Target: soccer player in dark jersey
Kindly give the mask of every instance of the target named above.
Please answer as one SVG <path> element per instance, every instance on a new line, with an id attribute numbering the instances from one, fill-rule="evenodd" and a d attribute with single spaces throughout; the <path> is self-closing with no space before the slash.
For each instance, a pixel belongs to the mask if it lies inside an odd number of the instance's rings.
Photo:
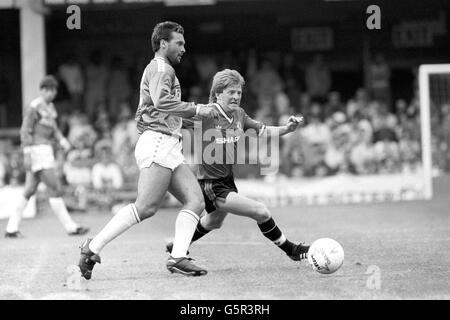
<path id="1" fill-rule="evenodd" d="M 173 195 L 183 204 L 183 208 L 178 215 L 175 224 L 175 234 L 173 250 L 166 264 L 167 270 L 189 276 L 201 276 L 207 273 L 206 269 L 196 266 L 186 255 L 191 239 L 204 207 L 204 202 L 201 190 L 193 174 L 185 162 L 181 149 L 181 135 L 182 117 L 190 118 L 196 115 L 200 117 L 218 117 L 218 112 L 211 106 L 181 101 L 180 84 L 174 70 L 173 66 L 180 63 L 185 50 L 184 30 L 181 25 L 168 21 L 156 24 L 151 38 L 154 57 L 144 70 L 140 86 L 140 100 L 135 119 L 140 136 L 135 148 L 135 157 L 140 170 L 136 201 L 122 208 L 93 239 L 88 239 L 82 244 L 79 265 L 82 276 L 90 280 L 95 263 L 101 263 L 99 252 L 111 241 L 134 225 L 155 215 L 167 191 Z"/>
<path id="2" fill-rule="evenodd" d="M 190 128 L 201 125 L 202 133 L 202 163 L 198 165 L 196 175 L 202 189 L 205 201 L 207 214 L 202 217 L 191 240 L 196 241 L 212 230 L 220 228 L 226 216 L 230 213 L 251 218 L 255 220 L 263 235 L 285 252 L 292 260 L 299 261 L 306 258 L 309 246 L 302 243 L 296 244 L 289 241 L 277 225 L 267 207 L 262 203 L 238 194 L 234 180 L 232 168 L 236 154 L 238 141 L 244 138 L 244 132 L 249 129 L 260 135 L 264 134 L 281 136 L 294 131 L 303 123 L 303 117 L 291 116 L 285 126 L 267 126 L 250 118 L 240 106 L 242 87 L 245 83 L 243 77 L 235 70 L 225 69 L 214 76 L 210 93 L 209 102 L 214 103 L 220 114 L 219 119 L 200 119 L 195 117 L 191 120 L 184 120 L 185 127 Z M 204 159 L 209 154 L 204 150 L 212 144 L 218 148 L 223 148 L 222 154 L 224 158 Z M 170 241 L 167 245 L 167 252 L 171 251 L 173 246 Z"/>
<path id="3" fill-rule="evenodd" d="M 58 128 L 56 120 L 57 114 L 53 101 L 57 95 L 58 81 L 52 76 L 45 76 L 40 83 L 40 96 L 31 102 L 25 113 L 21 128 L 21 140 L 24 156 L 24 162 L 27 172 L 23 197 L 17 206 L 17 209 L 11 214 L 6 228 L 5 237 L 10 238 L 17 238 L 22 237 L 19 227 L 23 213 L 31 196 L 35 194 L 38 186 L 41 181 L 47 186 L 50 195 L 49 202 L 51 208 L 69 235 L 82 235 L 88 232 L 89 228 L 79 225 L 73 221 L 68 212 L 64 201 L 62 197 L 62 188 L 61 183 L 55 171 L 55 160 L 53 148 L 53 144 L 57 143 L 67 151 L 71 148 L 70 144 Z"/>

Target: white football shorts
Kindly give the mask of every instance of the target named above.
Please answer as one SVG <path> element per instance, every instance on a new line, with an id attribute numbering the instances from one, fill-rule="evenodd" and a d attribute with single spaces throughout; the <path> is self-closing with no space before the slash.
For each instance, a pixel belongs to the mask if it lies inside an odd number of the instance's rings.
<path id="1" fill-rule="evenodd" d="M 181 139 L 158 132 L 150 130 L 146 130 L 141 135 L 136 143 L 135 154 L 136 162 L 140 169 L 151 167 L 152 162 L 158 164 L 173 171 L 181 164 L 186 162 L 182 152 L 182 144 Z"/>
<path id="2" fill-rule="evenodd" d="M 42 144 L 40 145 L 34 145 L 29 147 L 30 152 L 31 164 L 31 171 L 36 172 L 45 169 L 51 169 L 56 167 L 56 164 L 53 149 L 51 145 Z"/>

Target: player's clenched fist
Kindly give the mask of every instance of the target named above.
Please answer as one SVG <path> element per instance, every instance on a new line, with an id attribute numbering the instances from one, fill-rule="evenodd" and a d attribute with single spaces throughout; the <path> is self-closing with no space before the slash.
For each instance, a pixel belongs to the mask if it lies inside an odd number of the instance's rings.
<path id="1" fill-rule="evenodd" d="M 66 152 L 68 152 L 72 147 L 70 143 L 66 138 L 62 138 L 59 142 L 61 146 L 64 150 Z"/>
<path id="2" fill-rule="evenodd" d="M 204 118 L 211 118 L 218 119 L 219 115 L 218 111 L 217 110 L 214 106 L 214 104 L 210 104 L 204 105 L 200 104 L 198 105 L 197 106 L 197 110 L 196 114 L 201 117 Z"/>
<path id="3" fill-rule="evenodd" d="M 289 131 L 294 131 L 299 127 L 304 124 L 304 118 L 301 114 L 297 116 L 290 116 L 288 120 L 287 126 Z"/>

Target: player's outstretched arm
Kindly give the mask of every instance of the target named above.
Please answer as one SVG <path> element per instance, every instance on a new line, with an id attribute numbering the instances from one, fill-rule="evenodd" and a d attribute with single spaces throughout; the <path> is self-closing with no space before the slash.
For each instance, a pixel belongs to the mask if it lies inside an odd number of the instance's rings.
<path id="1" fill-rule="evenodd" d="M 171 93 L 171 90 L 175 76 L 174 71 L 170 69 L 163 72 L 158 72 L 152 75 L 146 74 L 144 76 L 144 81 L 148 80 L 148 86 L 151 98 L 154 104 L 154 107 L 159 111 L 184 118 L 191 118 L 197 115 L 201 117 L 212 118 L 218 118 L 218 113 L 211 105 L 203 105 L 192 102 L 188 102 L 180 101 L 176 96 Z"/>
<path id="2" fill-rule="evenodd" d="M 246 114 L 244 116 L 244 130 L 251 129 L 255 129 L 259 137 L 263 134 L 273 135 L 277 135 L 281 136 L 294 131 L 302 125 L 304 124 L 304 119 L 302 115 L 294 116 L 289 117 L 287 124 L 283 126 L 267 126 L 262 123 L 251 118 Z M 255 131 L 246 131 L 246 133 L 250 133 Z"/>
<path id="3" fill-rule="evenodd" d="M 304 124 L 304 119 L 302 115 L 295 116 L 291 115 L 293 116 L 290 116 L 286 125 L 282 126 L 266 126 L 267 134 L 272 135 L 277 135 L 281 136 L 287 134 L 296 130 L 301 126 Z"/>

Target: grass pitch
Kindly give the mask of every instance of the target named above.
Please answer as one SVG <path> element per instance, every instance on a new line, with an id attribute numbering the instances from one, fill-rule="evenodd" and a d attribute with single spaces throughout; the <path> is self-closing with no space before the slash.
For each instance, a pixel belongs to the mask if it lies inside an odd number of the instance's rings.
<path id="1" fill-rule="evenodd" d="M 199 265 L 207 267 L 208 276 L 191 278 L 169 273 L 166 269 L 165 240 L 173 235 L 177 209 L 161 209 L 154 217 L 135 226 L 108 245 L 101 254 L 102 264 L 95 266 L 92 280 L 79 279 L 73 268 L 79 257 L 79 245 L 86 237 L 68 237 L 51 212 L 43 212 L 35 219 L 23 221 L 21 232 L 27 237 L 20 239 L 0 239 L 0 299 L 193 299 L 273 300 L 322 299 L 450 299 L 450 256 L 447 251 L 450 246 L 450 176 L 435 179 L 435 195 L 433 201 L 418 201 L 364 205 L 270 208 L 278 225 L 290 240 L 311 242 L 322 237 L 329 237 L 341 242 L 345 252 L 345 260 L 341 269 L 329 276 L 314 272 L 306 261 L 294 262 L 262 236 L 253 220 L 230 215 L 220 230 L 213 231 L 191 247 L 191 254 Z M 76 220 L 91 227 L 88 237 L 92 237 L 112 218 L 108 212 L 89 212 L 84 214 L 73 214 Z M 0 231 L 5 229 L 7 221 L 1 220 Z"/>

